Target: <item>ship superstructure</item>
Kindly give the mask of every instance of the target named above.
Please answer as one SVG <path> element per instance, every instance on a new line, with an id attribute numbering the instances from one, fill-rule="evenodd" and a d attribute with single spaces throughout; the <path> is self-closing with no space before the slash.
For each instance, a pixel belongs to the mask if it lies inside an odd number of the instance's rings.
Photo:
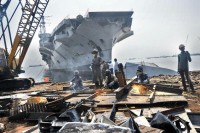
<path id="1" fill-rule="evenodd" d="M 41 23 L 41 31 L 39 35 L 40 39 L 40 51 L 42 58 L 49 66 L 48 75 L 52 81 L 67 81 L 71 79 L 73 75 L 73 70 L 79 70 L 81 75 L 83 79 L 92 79 L 91 71 L 89 67 L 93 58 L 91 52 L 95 47 L 99 51 L 99 55 L 101 56 L 103 60 L 107 61 L 111 60 L 112 51 L 112 47 L 118 42 L 134 34 L 132 30 L 131 32 L 132 18 L 133 11 L 124 11 L 122 12 L 88 12 L 86 17 L 79 15 L 73 19 L 65 19 L 58 24 L 55 28 L 51 34 L 45 32 L 45 23 L 43 20 Z"/>

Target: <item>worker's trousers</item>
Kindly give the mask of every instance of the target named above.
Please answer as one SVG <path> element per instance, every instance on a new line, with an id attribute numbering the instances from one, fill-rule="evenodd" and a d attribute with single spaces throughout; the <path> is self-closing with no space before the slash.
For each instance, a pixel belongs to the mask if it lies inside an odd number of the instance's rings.
<path id="1" fill-rule="evenodd" d="M 194 88 L 189 75 L 189 73 L 190 72 L 181 70 L 179 71 L 182 81 L 183 88 L 186 92 L 187 90 L 187 85 L 186 87 L 185 76 L 187 81 L 187 82 L 189 85 L 191 90 L 194 91 Z"/>

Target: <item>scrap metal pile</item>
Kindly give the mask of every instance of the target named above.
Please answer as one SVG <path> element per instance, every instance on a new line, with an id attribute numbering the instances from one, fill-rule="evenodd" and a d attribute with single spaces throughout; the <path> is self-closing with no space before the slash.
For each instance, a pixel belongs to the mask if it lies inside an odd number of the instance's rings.
<path id="1" fill-rule="evenodd" d="M 19 92 L 13 93 L 2 93 L 0 100 L 0 113 L 1 117 L 8 116 L 10 122 L 21 121 L 36 124 L 23 132 L 25 133 L 38 132 L 46 133 L 65 132 L 133 132 L 137 133 L 142 132 L 172 132 L 176 133 L 183 132 L 194 132 L 199 131 L 199 124 L 198 120 L 200 115 L 198 113 L 186 112 L 185 107 L 187 107 L 187 101 L 182 94 L 182 90 L 178 89 L 177 86 L 145 84 L 138 84 L 131 81 L 123 87 L 118 88 L 117 90 L 99 89 L 93 89 L 91 85 L 89 88 L 81 91 L 73 92 L 64 86 L 64 90 L 56 91 L 51 90 L 35 91 L 34 92 L 28 91 L 20 94 Z"/>

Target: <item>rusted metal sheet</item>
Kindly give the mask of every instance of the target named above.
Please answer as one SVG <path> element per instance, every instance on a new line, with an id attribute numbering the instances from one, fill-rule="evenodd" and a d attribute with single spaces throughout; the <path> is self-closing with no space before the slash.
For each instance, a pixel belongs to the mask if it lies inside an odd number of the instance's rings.
<path id="1" fill-rule="evenodd" d="M 165 133 L 165 131 L 160 129 L 149 127 L 141 125 L 140 124 L 139 129 L 144 133 Z"/>
<path id="2" fill-rule="evenodd" d="M 182 105 L 181 107 L 177 107 L 169 109 L 163 110 L 164 111 L 160 110 L 160 111 L 162 114 L 167 115 L 172 114 L 181 113 L 185 112 L 185 109 Z M 157 114 L 155 113 L 151 114 L 153 115 Z"/>
<path id="3" fill-rule="evenodd" d="M 30 113 L 26 113 L 26 117 L 25 120 L 30 121 L 38 121 L 39 119 L 43 119 L 52 114 L 56 114 L 53 112 L 28 112 Z"/>
<path id="4" fill-rule="evenodd" d="M 71 94 L 67 94 L 67 95 L 63 97 L 52 101 L 47 103 L 46 106 L 48 110 L 52 110 L 57 111 L 61 109 L 62 109 L 62 108 L 64 104 L 65 100 L 73 97 L 77 95 L 73 93 L 69 93 Z"/>
<path id="5" fill-rule="evenodd" d="M 200 113 L 191 112 L 187 112 L 187 114 L 192 124 L 198 133 L 199 131 L 200 133 Z"/>
<path id="6" fill-rule="evenodd" d="M 133 88 L 131 88 L 133 81 L 138 77 L 134 77 L 129 81 L 126 83 L 128 84 L 123 87 L 119 87 L 117 90 L 113 91 L 116 93 L 116 98 L 115 96 L 116 101 L 119 101 L 125 98 L 126 98 L 129 93 L 129 91 Z"/>
<path id="7" fill-rule="evenodd" d="M 36 112 L 34 113 L 39 112 L 44 112 L 46 111 L 46 107 L 45 103 L 33 103 L 31 104 L 26 104 L 17 106 L 17 107 L 10 110 L 10 115 L 9 119 L 12 120 L 17 120 L 25 118 L 27 113 L 30 112 Z"/>
<path id="8" fill-rule="evenodd" d="M 22 112 L 42 112 L 46 111 L 46 107 L 45 103 L 32 103 L 28 104 L 29 103 L 26 104 L 17 106 L 17 108 L 15 108 L 10 111 L 10 115 L 13 116 Z"/>
<path id="9" fill-rule="evenodd" d="M 82 97 L 80 96 L 76 96 L 78 97 L 73 97 L 66 100 L 66 102 L 70 102 L 71 104 L 75 104 L 81 100 L 82 99 L 86 99 L 88 97 L 84 96 Z"/>
<path id="10" fill-rule="evenodd" d="M 71 97 L 67 99 L 66 100 L 66 101 L 71 103 L 72 104 L 76 104 L 78 102 L 83 101 L 81 102 L 85 101 L 92 100 L 96 97 L 100 96 L 100 95 L 104 94 L 105 90 L 103 89 L 100 89 L 96 90 L 97 91 L 93 94 L 90 94 L 90 93 L 86 95 L 80 94 L 76 94 L 76 96 Z"/>
<path id="11" fill-rule="evenodd" d="M 5 99 L 1 99 L 0 102 L 0 110 L 5 110 L 10 109 L 12 101 L 12 99 L 11 98 L 7 98 Z"/>
<path id="12" fill-rule="evenodd" d="M 125 104 L 127 105 L 138 106 L 136 107 L 141 106 L 171 106 L 169 105 L 173 106 L 177 106 L 179 105 L 186 106 L 187 104 L 187 100 L 182 96 L 173 96 L 175 95 L 171 96 L 169 95 L 167 96 L 156 96 L 153 102 L 151 103 L 147 102 L 146 99 L 148 99 L 149 96 L 128 96 L 126 100 L 117 102 L 117 104 L 121 105 L 125 105 Z M 112 105 L 112 104 L 117 101 L 116 100 L 114 96 L 99 96 L 94 99 L 101 102 L 97 103 L 98 106 Z"/>
<path id="13" fill-rule="evenodd" d="M 193 133 L 197 133 L 193 125 L 188 116 L 186 112 L 182 113 L 178 113 L 177 116 L 178 116 L 188 122 L 189 122 L 189 125 L 191 128 L 190 132 Z"/>
<path id="14" fill-rule="evenodd" d="M 148 87 L 153 88 L 154 85 L 156 85 L 156 91 L 158 91 L 172 93 L 179 95 L 181 95 L 183 92 L 183 90 L 179 89 L 180 86 L 167 85 L 155 84 L 146 84 L 146 86 L 150 86 Z"/>
<path id="15" fill-rule="evenodd" d="M 101 93 L 97 93 L 90 95 L 92 94 L 88 94 L 88 98 L 86 93 L 85 95 L 82 94 L 71 97 L 65 101 L 72 103 L 73 104 L 74 104 L 78 102 L 82 99 L 88 99 L 92 100 L 99 101 L 99 103 L 95 103 L 99 106 L 102 106 L 107 105 L 112 106 L 112 104 L 116 102 L 117 104 L 121 104 L 121 105 L 125 104 L 135 106 L 135 105 L 140 106 L 166 106 L 170 105 L 175 106 L 181 105 L 186 106 L 187 104 L 187 100 L 183 97 L 185 96 L 177 95 L 156 95 L 155 91 L 154 94 L 155 97 L 154 100 L 152 102 L 148 102 L 147 99 L 149 99 L 149 95 L 131 95 L 127 96 L 127 98 L 121 101 L 119 101 L 115 98 L 117 97 L 116 95 L 119 94 L 121 95 L 121 96 L 118 97 L 124 96 L 119 93 L 123 92 L 121 93 L 124 93 L 124 91 L 120 91 L 119 89 L 119 92 L 113 93 L 107 94 L 103 94 L 103 96 L 101 91 Z M 157 87 L 156 85 L 156 89 L 157 91 Z"/>

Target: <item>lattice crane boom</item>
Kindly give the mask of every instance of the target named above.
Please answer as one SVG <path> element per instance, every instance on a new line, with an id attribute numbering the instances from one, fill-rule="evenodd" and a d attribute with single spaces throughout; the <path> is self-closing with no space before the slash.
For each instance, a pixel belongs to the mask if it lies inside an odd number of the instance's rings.
<path id="1" fill-rule="evenodd" d="M 27 52 L 31 42 L 39 24 L 45 10 L 48 4 L 49 0 L 30 0 L 32 1 L 26 0 L 25 6 L 22 8 L 23 12 L 20 20 L 16 35 L 12 46 L 11 51 L 8 58 L 8 64 L 10 68 L 14 70 L 18 73 L 20 73 L 22 63 Z"/>

